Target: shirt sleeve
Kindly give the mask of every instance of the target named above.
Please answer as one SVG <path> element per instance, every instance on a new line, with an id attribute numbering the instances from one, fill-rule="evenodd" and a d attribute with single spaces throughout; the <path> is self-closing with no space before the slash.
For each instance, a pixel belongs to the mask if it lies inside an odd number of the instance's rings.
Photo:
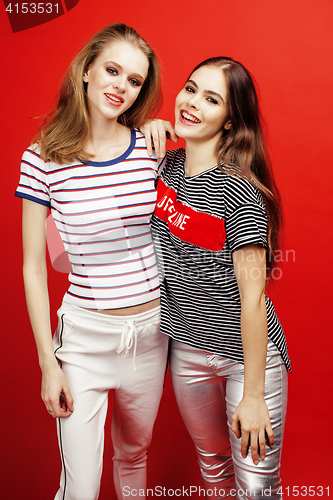
<path id="1" fill-rule="evenodd" d="M 244 179 L 238 178 L 230 175 L 226 185 L 226 214 L 225 223 L 227 240 L 231 251 L 232 252 L 243 246 L 257 244 L 267 247 L 267 219 L 265 209 L 265 204 L 261 194 L 251 183 Z"/>
<path id="2" fill-rule="evenodd" d="M 46 206 L 50 208 L 50 193 L 47 176 L 47 163 L 41 157 L 38 150 L 31 147 L 24 152 L 21 163 L 21 173 L 19 183 L 15 193 L 16 196 L 22 198 L 30 200 Z"/>

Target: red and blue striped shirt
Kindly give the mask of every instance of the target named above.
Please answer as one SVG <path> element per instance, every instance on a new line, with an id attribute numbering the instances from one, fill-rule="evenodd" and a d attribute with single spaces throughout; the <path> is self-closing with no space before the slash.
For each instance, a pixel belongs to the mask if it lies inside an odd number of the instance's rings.
<path id="1" fill-rule="evenodd" d="M 70 286 L 64 297 L 65 301 L 78 306 L 95 309 L 112 309 L 128 307 L 144 303 L 159 297 L 159 282 L 153 243 L 150 228 L 150 222 L 156 203 L 155 181 L 157 176 L 158 159 L 148 156 L 144 136 L 138 131 L 132 129 L 130 146 L 120 157 L 104 162 L 75 163 L 68 165 L 61 165 L 41 159 L 37 148 L 31 147 L 24 152 L 21 165 L 21 176 L 15 196 L 28 199 L 49 207 L 71 264 L 71 271 L 69 275 Z"/>

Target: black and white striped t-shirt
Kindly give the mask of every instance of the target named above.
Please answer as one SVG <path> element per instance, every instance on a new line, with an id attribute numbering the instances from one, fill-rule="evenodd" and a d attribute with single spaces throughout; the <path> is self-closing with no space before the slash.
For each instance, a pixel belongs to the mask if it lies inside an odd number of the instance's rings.
<path id="1" fill-rule="evenodd" d="M 240 323 L 241 305 L 238 286 L 233 266 L 232 252 L 245 245 L 257 244 L 267 246 L 266 236 L 267 224 L 264 201 L 259 191 L 245 179 L 226 174 L 216 167 L 190 178 L 185 177 L 185 149 L 168 152 L 166 163 L 157 187 L 157 202 L 152 222 L 153 236 L 159 263 L 162 305 L 162 332 L 177 340 L 236 361 L 243 362 L 243 354 Z M 266 296 L 268 335 L 279 349 L 286 365 L 290 370 L 290 363 L 284 333 L 271 301 Z"/>

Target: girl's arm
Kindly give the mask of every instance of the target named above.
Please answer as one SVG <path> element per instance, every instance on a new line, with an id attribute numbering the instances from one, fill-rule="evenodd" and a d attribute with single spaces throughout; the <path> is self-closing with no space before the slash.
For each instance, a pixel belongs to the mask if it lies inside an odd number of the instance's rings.
<path id="1" fill-rule="evenodd" d="M 73 411 L 73 400 L 64 375 L 57 362 L 54 353 L 50 320 L 50 312 L 47 282 L 46 251 L 46 231 L 45 226 L 48 207 L 24 198 L 22 223 L 23 233 L 23 273 L 27 306 L 31 324 L 35 338 L 42 375 L 42 384 L 41 395 L 47 409 L 53 417 L 68 417 Z"/>
<path id="2" fill-rule="evenodd" d="M 266 359 L 268 334 L 267 333 L 267 318 L 265 298 L 266 262 L 265 249 L 257 244 L 240 248 L 233 253 L 233 262 L 240 293 L 241 303 L 241 328 L 244 357 L 244 387 L 243 396 L 232 417 L 232 430 L 237 438 L 241 437 L 241 453 L 244 459 L 247 455 L 248 447 L 250 446 L 253 462 L 258 465 L 259 459 L 264 459 L 266 455 L 265 445 L 267 434 L 269 447 L 274 445 L 274 436 L 266 403 L 264 399 Z"/>
<path id="3" fill-rule="evenodd" d="M 178 136 L 174 133 L 174 128 L 171 122 L 159 119 L 148 119 L 144 124 L 140 126 L 140 130 L 145 136 L 148 154 L 151 157 L 153 153 L 153 146 L 155 151 L 157 158 L 164 158 L 166 151 L 166 140 L 169 139 L 174 142 L 178 142 Z"/>

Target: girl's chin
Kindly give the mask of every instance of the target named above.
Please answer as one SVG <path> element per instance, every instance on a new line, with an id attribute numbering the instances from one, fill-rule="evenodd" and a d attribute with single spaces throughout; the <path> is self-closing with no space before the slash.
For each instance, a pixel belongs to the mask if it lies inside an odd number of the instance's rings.
<path id="1" fill-rule="evenodd" d="M 177 123 L 175 123 L 174 129 L 177 136 L 186 140 L 186 138 L 190 137 L 194 134 L 191 134 L 192 131 L 191 130 L 192 127 L 184 125 Z"/>

